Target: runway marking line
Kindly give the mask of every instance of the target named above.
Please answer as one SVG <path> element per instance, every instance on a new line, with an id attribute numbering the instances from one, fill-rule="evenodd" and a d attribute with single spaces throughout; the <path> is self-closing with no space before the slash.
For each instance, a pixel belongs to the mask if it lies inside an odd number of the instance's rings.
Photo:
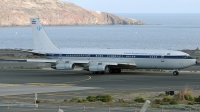
<path id="1" fill-rule="evenodd" d="M 84 82 L 90 80 L 92 77 L 88 75 L 85 75 L 89 77 L 88 78 L 83 80 L 76 81 L 70 82 L 68 83 L 73 83 Z"/>
<path id="2" fill-rule="evenodd" d="M 83 80 L 76 81 L 65 83 L 56 84 L 48 83 L 32 83 L 18 84 L 0 84 L 0 87 L 12 87 L 25 85 L 32 86 L 73 86 L 76 84 L 68 84 L 71 83 L 83 82 L 89 80 L 92 78 L 92 77 L 88 75 L 85 75 L 89 77 L 88 78 Z"/>
<path id="3" fill-rule="evenodd" d="M 82 80 L 85 81 L 90 80 L 92 77 L 88 75 L 87 74 L 88 78 L 89 79 Z"/>
<path id="4" fill-rule="evenodd" d="M 67 84 L 63 83 L 59 84 L 45 83 L 26 83 L 27 85 L 40 86 L 73 86 L 73 84 Z"/>
<path id="5" fill-rule="evenodd" d="M 14 87 L 21 86 L 21 84 L 0 84 L 0 87 Z"/>
<path id="6" fill-rule="evenodd" d="M 8 98 L 22 98 L 19 96 L 3 96 L 1 97 Z"/>

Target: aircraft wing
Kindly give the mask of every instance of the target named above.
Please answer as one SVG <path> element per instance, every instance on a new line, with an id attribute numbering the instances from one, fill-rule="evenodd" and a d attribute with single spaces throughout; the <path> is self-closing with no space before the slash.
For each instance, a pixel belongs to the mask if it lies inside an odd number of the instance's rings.
<path id="1" fill-rule="evenodd" d="M 59 60 L 57 59 L 27 59 L 26 58 L 27 62 L 37 62 L 50 63 L 55 63 Z M 73 63 L 82 64 L 80 63 L 84 64 L 89 63 L 89 61 L 85 60 L 86 61 L 82 60 L 79 60 L 75 61 L 71 61 L 69 62 Z"/>
<path id="2" fill-rule="evenodd" d="M 101 63 L 101 64 L 109 66 L 111 68 L 122 68 L 120 69 L 135 68 L 137 65 L 135 63 L 131 62 L 132 63 L 124 62 L 94 62 L 97 63 Z M 9 61 L 24 62 L 32 62 L 45 63 L 49 63 L 53 65 L 56 64 L 57 61 L 60 61 L 57 59 L 38 59 L 34 58 L 36 59 L 0 59 L 0 61 Z M 70 60 L 70 62 L 71 63 L 77 64 L 77 66 L 79 65 L 81 66 L 85 64 L 87 64 L 91 62 L 92 62 L 94 61 L 86 60 Z M 69 60 L 63 60 L 65 61 L 69 61 Z"/>
<path id="3" fill-rule="evenodd" d="M 51 59 L 53 60 L 49 59 L 0 59 L 0 61 L 8 61 L 21 62 L 35 62 L 48 63 L 56 63 L 57 60 Z"/>
<path id="4" fill-rule="evenodd" d="M 105 65 L 118 66 L 129 66 L 136 67 L 136 64 L 132 62 L 133 63 L 127 63 L 123 62 L 125 63 L 117 62 L 98 62 L 96 63 L 101 63 Z M 51 63 L 55 63 L 59 60 L 57 59 L 27 59 L 27 62 L 38 62 Z M 85 64 L 90 63 L 90 60 L 73 60 L 71 61 L 70 62 L 70 63 L 81 64 Z M 68 61 L 67 59 L 66 61 Z"/>
<path id="5" fill-rule="evenodd" d="M 27 53 L 31 53 L 36 55 L 45 55 L 46 54 L 46 52 L 37 51 L 37 50 L 26 50 L 26 49 L 19 49 L 16 51 L 27 52 Z M 16 49 L 15 49 L 16 50 Z"/>
<path id="6" fill-rule="evenodd" d="M 120 62 L 99 62 L 102 63 L 105 65 L 117 65 L 115 66 L 119 65 L 123 65 L 134 66 L 136 67 L 136 64 L 134 63 L 130 63 L 122 62 L 124 63 Z"/>
<path id="7" fill-rule="evenodd" d="M 129 69 L 137 67 L 137 65 L 135 63 L 131 62 L 132 63 L 126 62 L 96 62 L 98 63 L 102 63 L 100 64 L 106 65 L 110 68 L 116 68 L 127 69 L 128 68 Z"/>
<path id="8" fill-rule="evenodd" d="M 109 68 L 113 68 L 126 69 L 132 69 L 138 66 L 134 63 L 127 63 L 123 62 L 125 63 L 119 63 L 113 64 L 115 63 L 110 64 L 112 63 L 108 64 L 107 64 Z"/>
<path id="9" fill-rule="evenodd" d="M 136 68 L 136 64 L 134 63 L 118 63 L 118 65 L 124 65 L 135 66 Z"/>
<path id="10" fill-rule="evenodd" d="M 34 58 L 36 59 L 0 59 L 0 61 L 12 61 L 27 62 L 34 62 L 49 63 L 55 63 L 59 60 L 57 59 L 40 59 Z M 105 65 L 115 65 L 113 66 L 122 65 L 135 66 L 136 68 L 136 64 L 134 63 L 127 63 L 123 62 L 125 63 L 117 62 L 96 62 L 99 63 L 103 63 Z M 90 60 L 76 60 L 72 61 L 69 62 L 73 63 L 84 64 L 90 63 Z"/>
<path id="11" fill-rule="evenodd" d="M 57 60 L 53 59 L 26 59 L 27 62 L 35 62 L 48 63 L 56 63 Z"/>

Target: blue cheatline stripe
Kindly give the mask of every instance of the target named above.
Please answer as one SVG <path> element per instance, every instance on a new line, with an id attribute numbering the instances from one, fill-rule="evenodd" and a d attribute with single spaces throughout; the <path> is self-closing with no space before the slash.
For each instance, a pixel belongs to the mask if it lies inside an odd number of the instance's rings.
<path id="1" fill-rule="evenodd" d="M 46 54 L 47 57 L 97 57 L 112 58 L 156 58 L 154 59 L 158 58 L 173 59 L 190 59 L 192 58 L 188 58 L 185 56 L 168 56 L 152 55 L 120 55 L 104 54 Z"/>

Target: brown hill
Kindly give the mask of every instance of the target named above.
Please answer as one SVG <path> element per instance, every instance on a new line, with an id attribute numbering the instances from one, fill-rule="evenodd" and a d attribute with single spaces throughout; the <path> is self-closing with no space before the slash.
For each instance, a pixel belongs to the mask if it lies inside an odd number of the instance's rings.
<path id="1" fill-rule="evenodd" d="M 131 24 L 140 25 L 144 24 L 143 22 L 135 20 L 135 19 L 122 18 L 109 13 L 95 11 L 87 10 L 72 3 L 67 2 L 63 2 L 56 0 L 0 0 L 0 26 L 9 26 L 26 25 L 30 25 L 29 18 L 34 17 L 40 18 L 40 21 L 45 25 L 84 25 L 105 24 L 120 24 L 127 25 Z"/>

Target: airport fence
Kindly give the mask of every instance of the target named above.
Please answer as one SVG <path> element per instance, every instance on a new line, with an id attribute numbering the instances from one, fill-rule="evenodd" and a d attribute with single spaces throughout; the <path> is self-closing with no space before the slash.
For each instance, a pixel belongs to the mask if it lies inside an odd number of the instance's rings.
<path id="1" fill-rule="evenodd" d="M 162 109 L 155 109 L 149 108 L 145 111 L 141 111 L 141 108 L 131 107 L 96 107 L 80 106 L 58 106 L 46 105 L 30 104 L 0 104 L 0 109 L 1 111 L 1 107 L 7 107 L 7 109 L 12 110 L 16 110 L 16 108 L 23 110 L 23 108 L 29 108 L 31 110 L 38 110 L 38 111 L 42 110 L 50 112 L 198 112 L 200 111 L 190 110 L 184 110 Z M 31 112 L 33 111 L 29 111 Z"/>

